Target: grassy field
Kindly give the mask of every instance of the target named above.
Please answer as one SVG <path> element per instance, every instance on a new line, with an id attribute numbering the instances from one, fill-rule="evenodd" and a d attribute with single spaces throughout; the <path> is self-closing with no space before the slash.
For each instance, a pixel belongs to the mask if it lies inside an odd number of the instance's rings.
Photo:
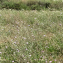
<path id="1" fill-rule="evenodd" d="M 5 10 L 0 10 L 0 63 L 63 63 L 63 11 L 48 11 L 50 10 L 45 11 L 41 10 L 41 11 L 32 10 L 34 11 L 29 10 L 31 11 L 20 10 L 22 11 L 13 10 L 9 9 L 10 10 L 3 9 Z"/>

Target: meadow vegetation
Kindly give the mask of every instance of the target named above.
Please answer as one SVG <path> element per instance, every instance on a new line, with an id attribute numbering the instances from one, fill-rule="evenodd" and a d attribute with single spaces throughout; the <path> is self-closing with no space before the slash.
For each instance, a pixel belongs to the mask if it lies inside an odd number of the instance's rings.
<path id="1" fill-rule="evenodd" d="M 5 9 L 1 9 L 0 12 L 0 63 L 63 63 L 63 11 L 61 10 L 62 11 L 57 10 L 51 11 L 49 9 L 45 10 L 44 9 L 39 11 L 35 10 L 27 10 L 21 9 L 23 10 Z M 25 0 L 23 0 L 24 3 Z"/>
<path id="2" fill-rule="evenodd" d="M 13 9 L 20 10 L 24 9 L 25 10 L 35 10 L 48 9 L 52 10 L 56 9 L 59 10 L 63 10 L 63 1 L 61 0 L 57 1 L 59 0 L 1 0 L 0 3 L 0 9 L 4 8 L 9 9 Z"/>

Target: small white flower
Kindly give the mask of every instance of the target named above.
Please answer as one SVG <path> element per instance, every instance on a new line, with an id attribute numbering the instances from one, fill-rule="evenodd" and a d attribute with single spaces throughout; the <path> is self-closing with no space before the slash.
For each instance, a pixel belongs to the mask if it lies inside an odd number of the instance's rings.
<path id="1" fill-rule="evenodd" d="M 34 38 L 34 40 L 35 40 L 35 39 Z"/>
<path id="2" fill-rule="evenodd" d="M 56 58 L 55 61 L 57 61 Z"/>
<path id="3" fill-rule="evenodd" d="M 33 18 L 36 19 L 38 18 Z"/>
<path id="4" fill-rule="evenodd" d="M 12 62 L 14 62 L 13 60 Z"/>
<path id="5" fill-rule="evenodd" d="M 28 44 L 28 42 L 25 43 Z"/>
<path id="6" fill-rule="evenodd" d="M 32 29 L 32 28 L 31 27 L 31 29 Z"/>
<path id="7" fill-rule="evenodd" d="M 3 28 L 2 30 L 4 30 Z"/>
<path id="8" fill-rule="evenodd" d="M 27 37 L 23 37 L 24 41 L 26 38 Z"/>
<path id="9" fill-rule="evenodd" d="M 7 49 L 7 46 L 6 47 Z"/>
<path id="10" fill-rule="evenodd" d="M 26 60 L 25 58 L 24 60 Z"/>
<path id="11" fill-rule="evenodd" d="M 47 35 L 42 35 L 45 36 Z"/>
<path id="12" fill-rule="evenodd" d="M 1 17 L 1 13 L 0 15 Z"/>
<path id="13" fill-rule="evenodd" d="M 29 24 L 28 26 L 30 26 Z"/>
<path id="14" fill-rule="evenodd" d="M 34 36 L 33 34 L 32 36 Z"/>
<path id="15" fill-rule="evenodd" d="M 1 56 L 0 58 L 1 60 Z"/>
<path id="16" fill-rule="evenodd" d="M 14 25 L 13 24 L 13 26 L 14 26 Z"/>
<path id="17" fill-rule="evenodd" d="M 31 56 L 30 54 L 29 56 Z"/>
<path id="18" fill-rule="evenodd" d="M 2 53 L 1 51 L 0 54 Z"/>
<path id="19" fill-rule="evenodd" d="M 26 50 L 28 50 L 27 47 Z"/>
<path id="20" fill-rule="evenodd" d="M 13 43 L 16 44 L 16 42 Z"/>
<path id="21" fill-rule="evenodd" d="M 63 24 L 58 24 L 61 26 Z"/>
<path id="22" fill-rule="evenodd" d="M 27 63 L 29 63 L 28 61 Z"/>
<path id="23" fill-rule="evenodd" d="M 17 38 L 16 35 L 15 38 Z"/>
<path id="24" fill-rule="evenodd" d="M 48 62 L 51 63 L 53 61 Z"/>

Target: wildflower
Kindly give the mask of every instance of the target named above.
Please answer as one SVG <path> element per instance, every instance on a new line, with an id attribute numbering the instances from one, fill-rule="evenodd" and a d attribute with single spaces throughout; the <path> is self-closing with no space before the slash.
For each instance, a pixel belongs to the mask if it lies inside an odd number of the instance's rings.
<path id="1" fill-rule="evenodd" d="M 58 24 L 61 26 L 63 24 Z"/>
<path id="2" fill-rule="evenodd" d="M 23 53 L 22 56 L 23 57 L 24 57 Z"/>
<path id="3" fill-rule="evenodd" d="M 3 28 L 2 30 L 4 30 Z"/>
<path id="4" fill-rule="evenodd" d="M 34 36 L 33 34 L 32 36 Z"/>
<path id="5" fill-rule="evenodd" d="M 42 52 L 44 52 L 43 50 Z"/>
<path id="6" fill-rule="evenodd" d="M 13 41 L 13 39 L 10 40 Z"/>
<path id="7" fill-rule="evenodd" d="M 1 17 L 1 13 L 0 15 Z"/>
<path id="8" fill-rule="evenodd" d="M 16 26 L 17 28 L 19 27 L 17 26 Z"/>
<path id="9" fill-rule="evenodd" d="M 13 60 L 12 62 L 14 62 Z"/>
<path id="10" fill-rule="evenodd" d="M 26 50 L 28 50 L 27 47 Z"/>
<path id="11" fill-rule="evenodd" d="M 19 30 L 18 29 L 18 31 L 19 31 Z"/>
<path id="12" fill-rule="evenodd" d="M 13 26 L 14 28 L 14 25 Z"/>
<path id="13" fill-rule="evenodd" d="M 62 15 L 62 12 L 59 14 Z"/>
<path id="14" fill-rule="evenodd" d="M 31 29 L 32 29 L 32 28 L 31 27 Z"/>
<path id="15" fill-rule="evenodd" d="M 7 49 L 7 46 L 6 47 Z"/>
<path id="16" fill-rule="evenodd" d="M 18 48 L 17 51 L 19 52 Z"/>
<path id="17" fill-rule="evenodd" d="M 45 36 L 47 35 L 42 35 Z"/>
<path id="18" fill-rule="evenodd" d="M 25 43 L 28 44 L 28 42 Z"/>
<path id="19" fill-rule="evenodd" d="M 16 35 L 15 38 L 17 38 Z"/>
<path id="20" fill-rule="evenodd" d="M 35 59 L 34 59 L 35 61 L 37 60 Z"/>
<path id="21" fill-rule="evenodd" d="M 19 32 L 18 31 L 18 33 L 19 33 Z"/>
<path id="22" fill-rule="evenodd" d="M 28 26 L 30 26 L 29 24 Z"/>
<path id="23" fill-rule="evenodd" d="M 13 43 L 16 44 L 16 42 Z"/>
<path id="24" fill-rule="evenodd" d="M 0 58 L 1 60 L 1 56 Z"/>
<path id="25" fill-rule="evenodd" d="M 1 51 L 0 54 L 2 53 Z"/>
<path id="26" fill-rule="evenodd" d="M 24 60 L 26 60 L 25 58 Z"/>
<path id="27" fill-rule="evenodd" d="M 48 62 L 51 63 L 53 61 Z"/>
<path id="28" fill-rule="evenodd" d="M 27 38 L 23 37 L 24 40 Z"/>
<path id="29" fill-rule="evenodd" d="M 33 18 L 36 19 L 38 18 Z"/>
<path id="30" fill-rule="evenodd" d="M 45 62 L 47 63 L 47 61 Z"/>
<path id="31" fill-rule="evenodd" d="M 56 62 L 56 59 L 55 60 Z"/>
<path id="32" fill-rule="evenodd" d="M 10 11 L 12 10 L 10 9 L 9 9 Z"/>
<path id="33" fill-rule="evenodd" d="M 31 56 L 30 54 L 29 56 Z"/>

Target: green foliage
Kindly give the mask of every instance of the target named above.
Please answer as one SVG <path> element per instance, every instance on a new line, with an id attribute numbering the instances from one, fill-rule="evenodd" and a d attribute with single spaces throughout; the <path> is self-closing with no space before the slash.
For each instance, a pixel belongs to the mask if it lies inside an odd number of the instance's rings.
<path id="1" fill-rule="evenodd" d="M 13 7 L 13 3 L 12 2 L 8 2 L 7 1 L 3 2 L 3 4 L 2 8 L 7 8 L 8 9 Z"/>
<path id="2" fill-rule="evenodd" d="M 53 9 L 54 8 L 59 10 L 63 9 L 63 4 L 62 6 L 63 2 L 47 2 L 43 1 L 45 2 L 39 1 L 28 1 L 27 3 L 21 2 L 17 3 L 10 1 L 4 0 L 6 1 L 2 0 L 4 1 L 0 1 L 0 8 L 13 9 L 19 10 L 23 9 L 28 10 L 40 10 L 46 8 L 44 9 L 48 8 Z"/>
<path id="3" fill-rule="evenodd" d="M 52 8 L 54 8 L 58 10 L 62 10 L 63 6 L 63 2 L 54 2 L 56 3 L 51 3 L 49 7 Z"/>

